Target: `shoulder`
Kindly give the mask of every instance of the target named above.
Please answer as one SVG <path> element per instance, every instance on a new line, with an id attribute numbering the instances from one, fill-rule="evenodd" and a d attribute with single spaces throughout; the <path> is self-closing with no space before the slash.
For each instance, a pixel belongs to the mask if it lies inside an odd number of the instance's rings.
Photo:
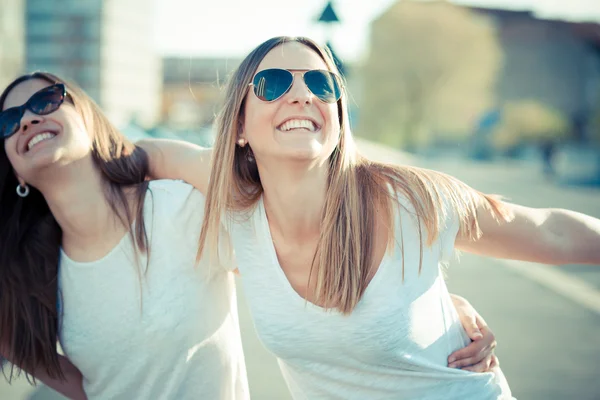
<path id="1" fill-rule="evenodd" d="M 442 259 L 447 259 L 452 255 L 455 240 L 459 230 L 462 217 L 466 210 L 470 209 L 469 202 L 469 188 L 461 182 L 454 178 L 441 172 L 417 167 L 400 167 L 390 174 L 388 182 L 396 208 L 396 214 L 395 225 L 396 231 L 411 235 L 416 235 L 423 240 L 422 244 L 430 248 L 441 247 Z"/>
<path id="2" fill-rule="evenodd" d="M 177 219 L 186 218 L 190 218 L 194 215 L 196 215 L 195 219 L 203 215 L 205 200 L 205 196 L 189 184 L 179 180 L 166 180 L 158 180 L 150 182 L 147 196 L 151 201 L 153 211 L 162 215 Z"/>
<path id="3" fill-rule="evenodd" d="M 205 198 L 203 194 L 201 193 L 191 185 L 181 180 L 161 179 L 163 180 L 154 180 L 149 183 L 149 190 L 153 197 L 165 198 L 171 201 L 180 202 L 188 200 L 191 196 L 204 203 Z"/>

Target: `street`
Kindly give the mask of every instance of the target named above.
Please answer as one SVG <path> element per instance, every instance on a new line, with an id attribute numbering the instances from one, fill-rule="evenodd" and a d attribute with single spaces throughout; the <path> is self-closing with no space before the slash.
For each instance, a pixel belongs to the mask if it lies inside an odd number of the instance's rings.
<path id="1" fill-rule="evenodd" d="M 527 400 L 598 400 L 600 396 L 600 332 L 600 266 L 571 266 L 531 268 L 537 274 L 528 274 L 528 265 L 524 263 L 512 263 L 463 254 L 460 261 L 450 265 L 448 283 L 452 292 L 466 297 L 482 315 L 495 333 L 498 344 L 497 352 L 501 366 L 516 398 Z M 600 218 L 600 190 L 596 188 L 559 187 L 545 180 L 539 168 L 523 163 L 481 163 L 452 159 L 426 160 L 406 157 L 392 150 L 361 141 L 359 147 L 365 155 L 385 161 L 414 163 L 420 166 L 436 169 L 455 176 L 481 191 L 501 194 L 513 201 L 527 206 L 567 208 Z M 252 398 L 260 400 L 281 400 L 290 399 L 275 360 L 262 346 L 255 335 L 249 314 L 240 289 L 239 294 L 240 318 Z M 0 399 L 20 400 L 25 399 L 46 400 L 62 398 L 43 387 L 33 389 L 22 379 L 12 386 L 0 381 Z M 570 283 L 581 286 L 565 286 Z M 553 279 L 546 276 L 553 273 Z"/>

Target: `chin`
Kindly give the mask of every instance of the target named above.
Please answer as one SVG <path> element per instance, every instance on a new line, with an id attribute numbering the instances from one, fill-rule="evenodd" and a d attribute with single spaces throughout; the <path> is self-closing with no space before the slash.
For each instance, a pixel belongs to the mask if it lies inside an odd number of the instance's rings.
<path id="1" fill-rule="evenodd" d="M 51 169 L 59 165 L 60 163 L 60 159 L 55 157 L 45 156 L 43 157 L 37 158 L 33 164 L 32 162 L 32 169 L 38 172 L 41 171 Z"/>
<path id="2" fill-rule="evenodd" d="M 329 158 L 332 152 L 325 152 L 323 148 L 298 148 L 294 149 L 290 149 L 286 151 L 282 151 L 279 153 L 280 159 L 298 161 L 312 162 Z"/>
<path id="3" fill-rule="evenodd" d="M 37 170 L 49 169 L 57 167 L 63 166 L 69 163 L 64 156 L 64 152 L 59 149 L 46 149 L 49 151 L 44 151 L 37 154 L 32 164 L 33 168 Z"/>

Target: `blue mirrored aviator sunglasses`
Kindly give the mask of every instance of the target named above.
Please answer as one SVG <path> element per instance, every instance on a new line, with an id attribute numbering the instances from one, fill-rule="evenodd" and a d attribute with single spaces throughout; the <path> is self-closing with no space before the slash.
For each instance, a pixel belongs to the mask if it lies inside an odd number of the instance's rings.
<path id="1" fill-rule="evenodd" d="M 341 98 L 343 85 L 340 77 L 331 71 L 323 70 L 310 70 L 295 72 L 284 69 L 266 69 L 256 73 L 250 86 L 252 86 L 255 94 L 260 100 L 267 102 L 271 102 L 280 98 L 288 92 L 293 84 L 295 74 L 301 74 L 305 84 L 313 95 L 323 102 L 328 103 L 335 103 Z"/>
<path id="2" fill-rule="evenodd" d="M 18 107 L 13 107 L 0 112 L 0 138 L 6 139 L 16 133 L 20 128 L 21 120 L 27 109 L 33 113 L 39 115 L 47 115 L 57 110 L 64 101 L 67 95 L 65 84 L 59 83 L 42 89 L 35 93 L 28 99 L 26 103 Z"/>

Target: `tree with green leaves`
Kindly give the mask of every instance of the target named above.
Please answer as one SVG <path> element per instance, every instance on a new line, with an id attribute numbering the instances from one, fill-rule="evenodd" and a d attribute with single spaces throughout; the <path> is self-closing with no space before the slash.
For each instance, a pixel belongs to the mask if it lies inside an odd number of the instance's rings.
<path id="1" fill-rule="evenodd" d="M 490 109 L 494 102 L 493 90 L 501 64 L 502 52 L 493 26 L 490 20 L 465 8 L 445 2 L 426 3 L 413 1 L 398 1 L 372 23 L 369 55 L 362 68 L 362 95 L 359 101 L 360 118 L 357 131 L 359 135 L 397 147 L 403 147 L 410 150 L 437 139 L 460 139 L 471 133 L 473 126 L 482 113 Z"/>
<path id="2" fill-rule="evenodd" d="M 523 100 L 506 103 L 503 108 L 501 120 L 493 133 L 493 142 L 496 148 L 503 150 L 525 143 L 536 144 L 542 144 L 550 142 L 556 143 L 569 138 L 572 133 L 572 126 L 568 119 L 564 114 L 548 105 L 539 102 L 534 100 Z"/>

